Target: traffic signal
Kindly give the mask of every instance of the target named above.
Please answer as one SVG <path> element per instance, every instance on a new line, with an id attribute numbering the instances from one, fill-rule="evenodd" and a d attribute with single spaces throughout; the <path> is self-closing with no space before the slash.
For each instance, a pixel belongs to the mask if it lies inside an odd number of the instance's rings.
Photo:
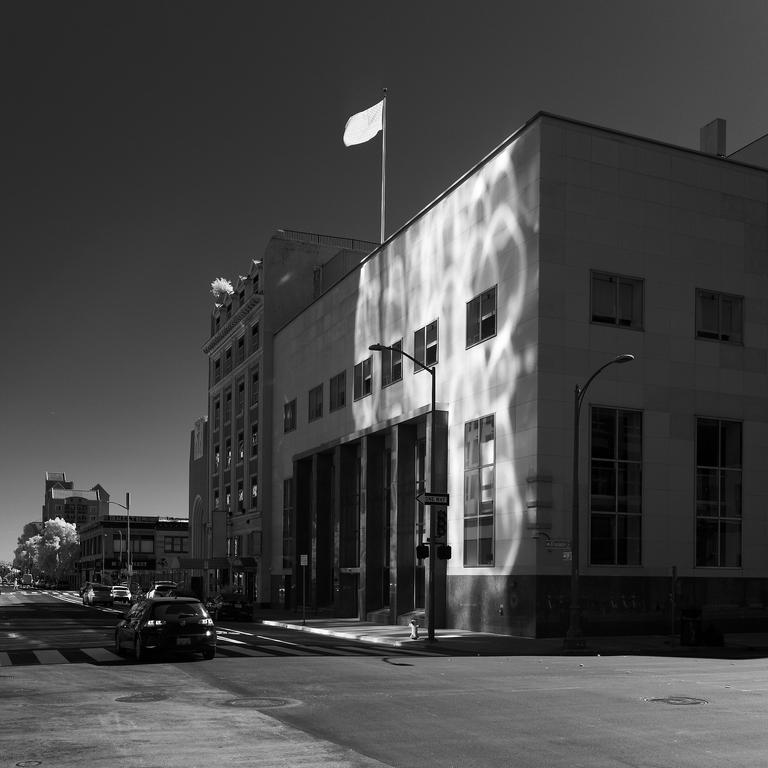
<path id="1" fill-rule="evenodd" d="M 445 560 L 451 559 L 452 553 L 450 545 L 438 545 L 437 550 L 437 555 L 438 559 Z"/>
<path id="2" fill-rule="evenodd" d="M 425 559 L 429 557 L 429 545 L 425 544 L 419 544 L 416 548 L 416 555 L 418 559 Z"/>

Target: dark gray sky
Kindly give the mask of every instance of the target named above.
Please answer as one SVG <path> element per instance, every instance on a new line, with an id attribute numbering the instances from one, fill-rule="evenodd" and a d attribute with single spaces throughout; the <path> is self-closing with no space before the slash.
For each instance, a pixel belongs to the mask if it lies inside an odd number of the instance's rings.
<path id="1" fill-rule="evenodd" d="M 379 238 L 380 140 L 345 149 L 341 136 L 347 117 L 376 103 L 388 87 L 387 231 L 398 228 L 535 113 L 543 110 L 675 144 L 697 148 L 699 127 L 718 116 L 727 120 L 729 153 L 767 132 L 768 6 L 763 0 L 623 0 L 390 1 L 261 2 L 6 0 L 0 4 L 0 152 L 0 251 L 6 283 L 1 308 L 3 371 L 0 381 L 0 559 L 10 558 L 25 521 L 40 519 L 46 471 L 65 472 L 79 489 L 100 483 L 120 502 L 130 490 L 135 514 L 187 515 L 189 431 L 206 409 L 207 367 L 201 348 L 209 333 L 210 280 L 246 273 L 251 259 L 260 257 L 273 229 L 286 228 L 374 240 Z"/>

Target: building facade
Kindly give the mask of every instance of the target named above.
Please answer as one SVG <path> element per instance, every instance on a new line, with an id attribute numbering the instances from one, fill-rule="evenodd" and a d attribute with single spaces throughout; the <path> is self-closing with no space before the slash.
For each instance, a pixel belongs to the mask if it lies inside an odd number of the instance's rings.
<path id="1" fill-rule="evenodd" d="M 100 518 L 109 514 L 109 494 L 98 484 L 89 490 L 79 490 L 74 488 L 74 483 L 66 479 L 65 473 L 51 472 L 46 472 L 45 479 L 45 497 L 42 509 L 42 522 L 56 518 L 61 518 L 70 523 L 78 525 Z"/>
<path id="2" fill-rule="evenodd" d="M 764 625 L 768 617 L 768 401 L 768 171 L 707 151 L 685 149 L 541 113 L 493 151 L 405 226 L 273 334 L 270 479 L 262 521 L 272 603 L 302 603 L 342 615 L 399 621 L 424 607 L 431 573 L 419 545 L 443 532 L 429 530 L 427 508 L 417 497 L 424 493 L 447 493 L 446 528 L 452 556 L 434 567 L 437 625 L 529 636 L 562 635 L 568 626 L 572 576 L 574 495 L 577 503 L 580 604 L 585 632 L 669 631 L 682 608 L 695 608 L 730 627 Z M 578 463 L 574 468 L 575 392 L 589 382 L 579 410 Z M 630 364 L 602 366 L 627 353 L 635 357 Z"/>
<path id="3" fill-rule="evenodd" d="M 121 515 L 114 515 L 86 523 L 79 527 L 80 541 L 79 584 L 94 581 L 111 584 L 126 583 L 130 575 L 131 583 L 139 584 L 147 590 L 155 579 L 171 579 L 186 588 L 192 588 L 188 571 L 183 566 L 182 560 L 189 555 L 189 520 L 182 518 L 132 516 Z"/>
<path id="4" fill-rule="evenodd" d="M 273 333 L 375 248 L 377 244 L 280 229 L 271 239 L 261 261 L 253 261 L 249 271 L 234 284 L 232 294 L 214 307 L 211 317 L 211 335 L 202 348 L 209 360 L 208 408 L 206 449 L 208 472 L 206 498 L 196 491 L 192 512 L 194 526 L 192 559 L 189 564 L 198 570 L 206 595 L 227 588 L 239 589 L 256 604 L 270 601 L 269 561 L 264 562 L 264 539 L 270 537 L 271 513 L 264 514 L 265 499 L 270 499 L 270 475 L 261 469 L 271 466 Z M 196 476 L 195 487 L 202 488 L 201 480 Z"/>

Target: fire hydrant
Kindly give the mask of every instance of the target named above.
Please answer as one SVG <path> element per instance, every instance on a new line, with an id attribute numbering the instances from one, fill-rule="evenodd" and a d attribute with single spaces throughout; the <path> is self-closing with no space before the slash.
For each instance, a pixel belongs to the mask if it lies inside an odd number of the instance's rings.
<path id="1" fill-rule="evenodd" d="M 410 631 L 410 639 L 414 640 L 418 639 L 418 624 L 416 619 L 411 619 L 409 623 Z"/>

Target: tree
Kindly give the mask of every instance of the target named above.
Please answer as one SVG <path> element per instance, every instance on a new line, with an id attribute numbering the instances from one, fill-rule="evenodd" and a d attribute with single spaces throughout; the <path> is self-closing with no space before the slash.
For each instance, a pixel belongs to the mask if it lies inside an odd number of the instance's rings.
<path id="1" fill-rule="evenodd" d="M 37 524 L 28 524 L 19 538 L 19 544 L 16 549 L 14 562 L 23 570 L 36 571 L 58 580 L 64 574 L 70 572 L 79 556 L 79 537 L 75 525 L 60 518 L 54 518 L 45 522 L 39 532 Z"/>

